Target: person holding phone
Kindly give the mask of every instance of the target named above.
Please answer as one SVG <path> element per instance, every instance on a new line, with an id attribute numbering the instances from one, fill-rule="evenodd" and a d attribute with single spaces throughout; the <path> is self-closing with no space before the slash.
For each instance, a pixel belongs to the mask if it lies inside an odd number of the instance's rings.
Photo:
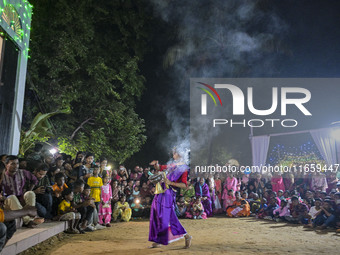
<path id="1" fill-rule="evenodd" d="M 36 168 L 35 168 L 33 173 L 36 178 L 38 179 L 38 183 L 33 189 L 33 191 L 36 195 L 36 206 L 38 213 L 39 216 L 49 220 L 51 220 L 53 216 L 52 213 L 52 206 L 53 202 L 52 193 L 52 187 L 50 183 L 49 179 L 47 176 L 48 166 L 45 164 L 41 164 Z"/>

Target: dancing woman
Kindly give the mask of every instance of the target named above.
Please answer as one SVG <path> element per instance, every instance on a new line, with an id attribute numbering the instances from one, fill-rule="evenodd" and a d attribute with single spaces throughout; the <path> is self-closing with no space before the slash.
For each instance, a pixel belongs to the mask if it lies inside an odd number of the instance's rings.
<path id="1" fill-rule="evenodd" d="M 150 215 L 150 224 L 149 241 L 154 242 L 152 246 L 154 248 L 160 247 L 162 245 L 167 245 L 184 237 L 185 239 L 185 248 L 189 248 L 191 245 L 192 236 L 188 234 L 179 221 L 175 213 L 176 191 L 174 188 L 186 188 L 189 168 L 186 164 L 180 161 L 181 157 L 177 151 L 173 149 L 173 155 L 174 163 L 170 165 L 159 165 L 158 161 L 154 160 L 149 164 L 154 166 L 156 170 L 162 171 L 166 169 L 168 172 L 163 184 L 161 184 L 164 191 L 163 193 L 156 194 L 153 200 Z"/>

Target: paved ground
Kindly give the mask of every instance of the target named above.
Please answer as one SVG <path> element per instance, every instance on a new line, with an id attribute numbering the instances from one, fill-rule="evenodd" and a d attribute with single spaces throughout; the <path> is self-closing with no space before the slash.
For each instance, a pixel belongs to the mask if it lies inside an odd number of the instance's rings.
<path id="1" fill-rule="evenodd" d="M 184 240 L 180 240 L 162 248 L 153 249 L 149 249 L 150 244 L 147 240 L 149 223 L 146 221 L 134 221 L 127 223 L 117 223 L 111 228 L 82 235 L 68 235 L 60 240 L 45 244 L 40 248 L 26 254 L 51 254 L 55 255 L 80 254 L 192 254 L 301 254 L 339 254 L 340 246 L 340 235 L 336 235 L 334 231 L 313 231 L 304 229 L 302 226 L 258 220 L 254 218 L 242 218 L 232 219 L 221 217 L 216 217 L 205 220 L 181 220 L 182 224 L 193 237 L 193 243 L 191 249 L 183 249 L 184 245 Z"/>

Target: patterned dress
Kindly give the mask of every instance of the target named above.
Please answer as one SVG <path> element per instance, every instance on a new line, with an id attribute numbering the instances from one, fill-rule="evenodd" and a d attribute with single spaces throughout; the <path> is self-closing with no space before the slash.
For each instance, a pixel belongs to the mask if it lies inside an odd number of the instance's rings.
<path id="1" fill-rule="evenodd" d="M 176 192 L 172 187 L 166 188 L 165 183 L 162 183 L 162 187 L 165 193 L 156 194 L 153 200 L 151 210 L 150 216 L 149 241 L 151 241 L 160 244 L 167 245 L 172 242 L 181 239 L 187 233 L 179 221 L 175 212 Z M 176 164 L 168 166 L 168 171 L 167 178 L 172 182 L 182 182 L 186 184 L 186 179 L 188 174 L 189 168 L 187 165 L 174 165 Z"/>
<path id="2" fill-rule="evenodd" d="M 98 214 L 99 218 L 99 223 L 102 224 L 106 224 L 110 223 L 111 217 L 112 212 L 110 199 L 112 199 L 112 191 L 111 186 L 108 182 L 108 184 L 101 186 L 101 199 L 102 201 L 99 206 L 99 210 Z M 101 203 L 104 202 L 105 204 Z"/>

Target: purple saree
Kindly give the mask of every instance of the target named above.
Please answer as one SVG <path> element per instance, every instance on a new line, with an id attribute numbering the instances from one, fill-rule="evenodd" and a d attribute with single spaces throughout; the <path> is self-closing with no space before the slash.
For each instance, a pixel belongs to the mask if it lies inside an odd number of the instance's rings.
<path id="1" fill-rule="evenodd" d="M 196 184 L 195 189 L 196 197 L 200 196 L 201 198 L 202 196 L 202 203 L 204 208 L 204 212 L 206 213 L 208 217 L 211 217 L 212 215 L 213 210 L 212 209 L 212 202 L 209 190 L 209 187 L 207 183 L 205 183 L 202 185 L 201 186 L 199 182 L 197 183 Z M 205 199 L 204 201 L 203 197 L 207 197 L 206 201 Z"/>
<path id="2" fill-rule="evenodd" d="M 175 213 L 176 193 L 172 188 L 166 189 L 164 183 L 162 183 L 162 188 L 164 189 L 164 193 L 156 194 L 153 200 L 151 208 L 150 219 L 150 223 L 149 240 L 156 243 L 166 245 L 183 237 L 187 233 L 179 221 Z M 174 165 L 168 168 L 168 172 L 167 177 L 170 181 L 175 182 L 181 178 L 182 174 L 189 170 L 189 167 L 186 165 Z"/>

